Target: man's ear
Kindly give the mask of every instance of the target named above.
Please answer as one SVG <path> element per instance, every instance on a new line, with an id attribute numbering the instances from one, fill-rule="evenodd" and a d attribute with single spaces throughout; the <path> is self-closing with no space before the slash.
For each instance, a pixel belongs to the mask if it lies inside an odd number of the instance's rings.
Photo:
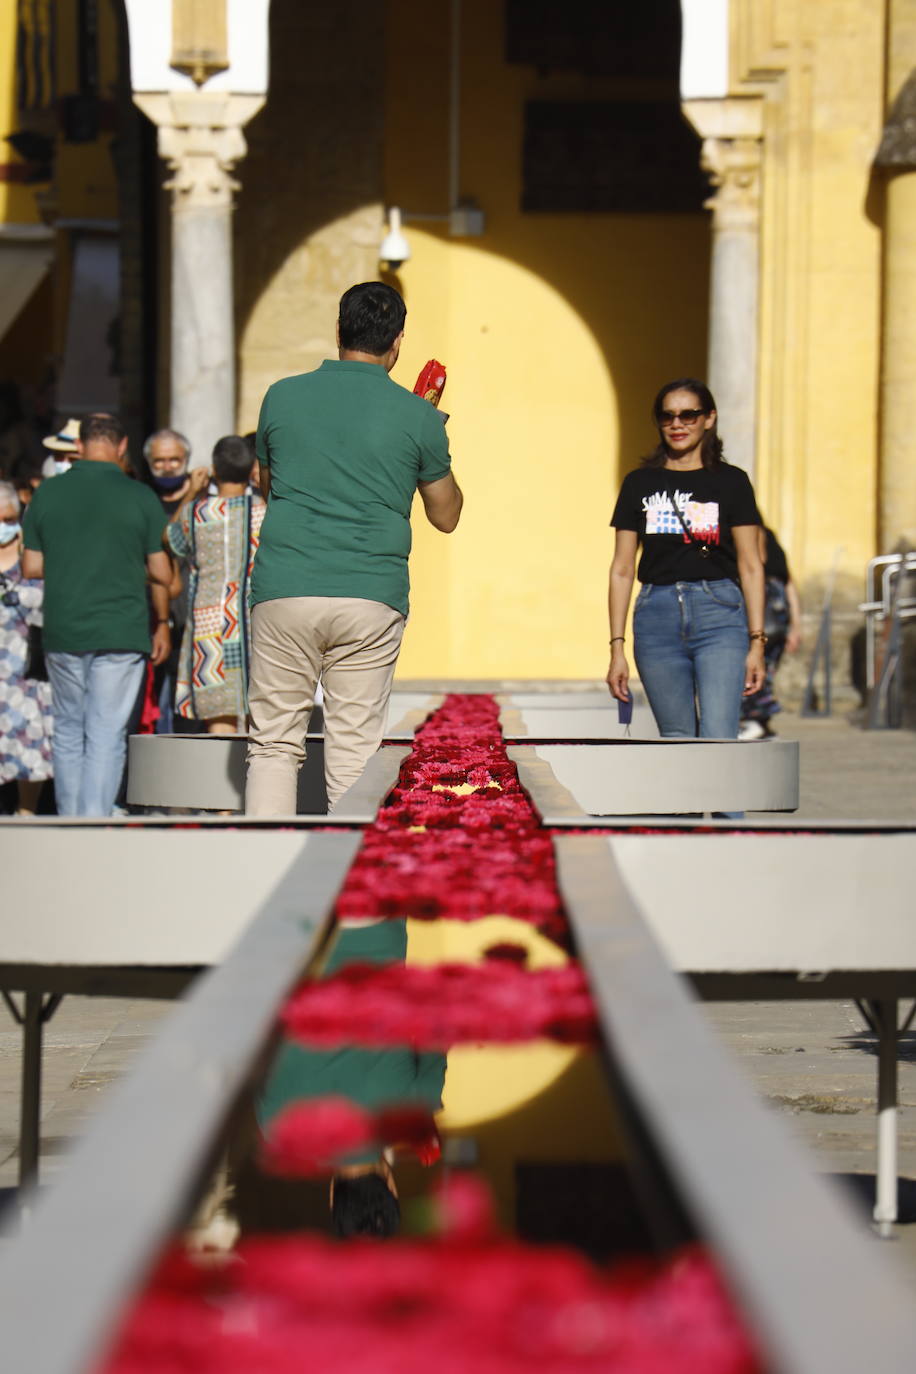
<path id="1" fill-rule="evenodd" d="M 338 319 L 335 326 L 335 332 L 336 344 L 339 350 L 340 346 L 340 324 Z"/>
<path id="2" fill-rule="evenodd" d="M 83 441 L 79 438 L 75 440 L 77 453 L 81 459 L 85 453 L 85 446 Z"/>

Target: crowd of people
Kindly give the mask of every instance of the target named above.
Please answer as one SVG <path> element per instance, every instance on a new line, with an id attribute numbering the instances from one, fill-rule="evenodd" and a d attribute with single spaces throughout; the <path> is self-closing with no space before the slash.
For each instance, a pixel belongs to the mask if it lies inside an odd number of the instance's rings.
<path id="1" fill-rule="evenodd" d="M 391 382 L 404 334 L 406 308 L 398 292 L 378 281 L 351 287 L 339 301 L 338 358 L 268 388 L 255 435 L 219 437 L 206 465 L 192 466 L 189 441 L 174 429 L 158 429 L 143 444 L 143 472 L 135 472 L 121 420 L 105 412 L 69 419 L 45 439 L 42 464 L 0 451 L 0 651 L 0 784 L 13 785 L 12 810 L 32 814 L 52 776 L 56 809 L 62 815 L 109 816 L 122 805 L 127 736 L 130 731 L 188 729 L 249 736 L 246 812 L 261 817 L 293 814 L 310 712 L 323 685 L 326 783 L 331 806 L 356 779 L 380 741 L 408 608 L 410 515 L 416 493 L 432 526 L 448 534 L 458 525 L 464 497 L 453 476 L 444 416 L 425 398 Z M 657 445 L 624 480 L 612 518 L 617 537 L 609 587 L 610 692 L 623 703 L 630 699 L 625 633 L 634 580 L 641 582 L 632 620 L 636 666 L 662 738 L 763 738 L 778 707 L 772 680 L 782 652 L 798 647 L 800 609 L 783 550 L 762 522 L 748 475 L 725 460 L 714 399 L 704 383 L 688 376 L 663 385 L 652 404 Z"/>
<path id="2" fill-rule="evenodd" d="M 216 443 L 210 465 L 191 468 L 188 439 L 171 429 L 158 430 L 144 443 L 142 472 L 131 462 L 124 428 L 116 416 L 98 413 L 67 421 L 43 440 L 47 455 L 40 463 L 8 463 L 9 478 L 0 479 L 0 786 L 4 786 L 4 809 L 22 816 L 55 809 L 61 815 L 106 816 L 122 810 L 127 734 L 139 730 L 171 731 L 182 720 L 188 729 L 244 731 L 247 717 L 247 670 L 249 650 L 248 580 L 266 505 L 257 487 L 253 436 L 226 435 Z"/>
<path id="3" fill-rule="evenodd" d="M 448 533 L 457 523 L 463 497 L 452 476 L 444 420 L 428 401 L 390 381 L 403 336 L 406 308 L 398 292 L 378 281 L 350 288 L 339 303 L 339 356 L 305 377 L 283 379 L 267 392 L 257 434 L 221 436 L 205 464 L 192 466 L 189 441 L 172 428 L 149 435 L 136 470 L 119 417 L 102 412 L 69 419 L 43 440 L 46 457 L 21 480 L 10 471 L 0 490 L 0 783 L 7 784 L 8 809 L 24 816 L 54 806 L 59 814 L 104 817 L 123 809 L 127 736 L 138 731 L 250 734 L 246 809 L 257 816 L 293 813 L 309 715 L 324 686 L 326 778 L 331 803 L 355 780 L 380 741 L 407 611 L 411 505 L 418 492 L 430 523 Z"/>

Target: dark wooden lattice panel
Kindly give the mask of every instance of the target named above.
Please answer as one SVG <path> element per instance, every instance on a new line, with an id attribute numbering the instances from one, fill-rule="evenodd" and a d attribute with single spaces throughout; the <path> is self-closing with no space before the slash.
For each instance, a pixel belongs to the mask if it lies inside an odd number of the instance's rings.
<path id="1" fill-rule="evenodd" d="M 669 213 L 700 211 L 709 189 L 699 165 L 700 144 L 675 102 L 619 100 L 615 101 L 562 102 L 532 101 L 525 106 L 522 207 L 523 211 Z"/>

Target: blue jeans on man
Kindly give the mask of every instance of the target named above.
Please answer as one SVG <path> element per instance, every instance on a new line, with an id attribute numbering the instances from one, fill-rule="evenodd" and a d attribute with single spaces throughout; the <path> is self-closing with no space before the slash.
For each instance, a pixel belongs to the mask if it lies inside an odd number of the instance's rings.
<path id="1" fill-rule="evenodd" d="M 46 658 L 53 699 L 54 723 L 53 751 L 55 792 L 58 814 L 72 816 L 106 817 L 112 814 L 124 771 L 128 722 L 141 685 L 147 657 L 139 652 L 82 652 L 78 653 L 48 652 Z"/>

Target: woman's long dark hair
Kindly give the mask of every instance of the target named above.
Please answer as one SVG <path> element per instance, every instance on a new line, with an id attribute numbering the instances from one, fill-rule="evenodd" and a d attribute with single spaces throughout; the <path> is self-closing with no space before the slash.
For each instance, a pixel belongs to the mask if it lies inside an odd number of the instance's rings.
<path id="1" fill-rule="evenodd" d="M 670 454 L 661 431 L 660 421 L 665 399 L 668 394 L 680 390 L 689 392 L 696 396 L 700 407 L 707 415 L 716 409 L 714 397 L 704 382 L 688 377 L 674 380 L 665 384 L 656 395 L 652 409 L 653 421 L 659 429 L 660 442 L 652 452 L 643 458 L 643 465 L 652 468 L 663 468 Z M 717 433 L 717 421 L 709 430 L 705 431 L 701 446 L 701 460 L 704 469 L 712 469 L 727 461 L 723 453 L 723 442 Z"/>

